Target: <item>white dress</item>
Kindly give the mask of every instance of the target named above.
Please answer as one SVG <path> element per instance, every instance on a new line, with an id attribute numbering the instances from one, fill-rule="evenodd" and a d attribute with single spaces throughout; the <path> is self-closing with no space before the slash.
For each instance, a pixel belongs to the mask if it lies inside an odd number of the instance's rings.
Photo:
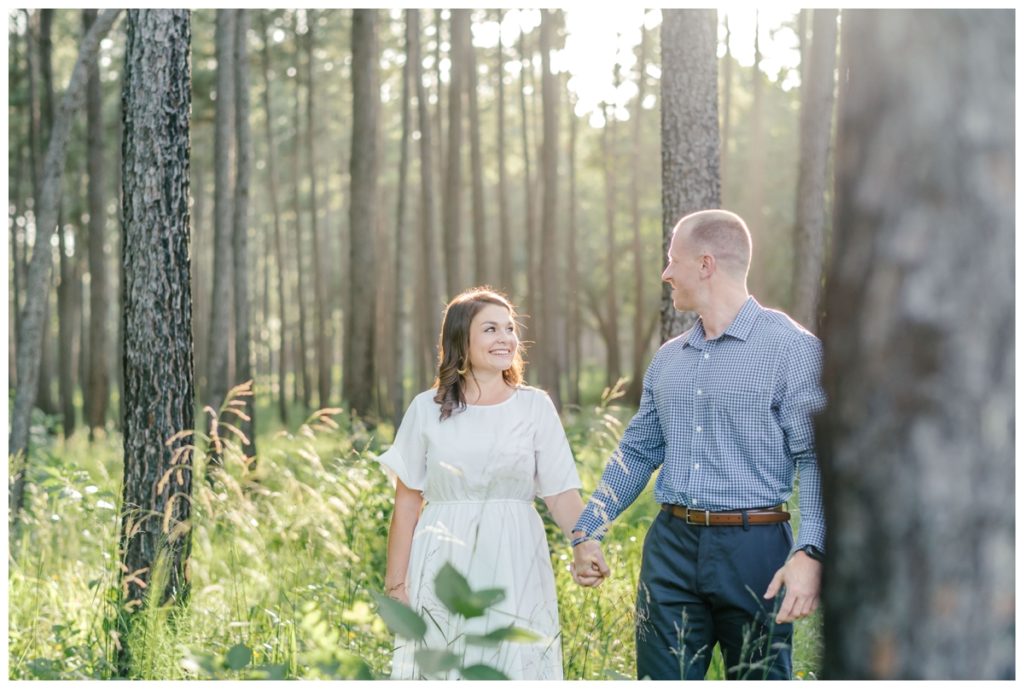
<path id="1" fill-rule="evenodd" d="M 421 644 L 397 637 L 391 679 L 413 679 L 423 677 L 413 659 L 418 648 L 453 651 L 467 666 L 484 663 L 500 670 L 512 679 L 562 680 L 561 641 L 554 577 L 543 522 L 534 505 L 535 498 L 555 495 L 581 486 L 568 442 L 556 411 L 546 392 L 521 385 L 506 402 L 488 406 L 470 406 L 440 422 L 440 406 L 433 401 L 434 388 L 415 397 L 404 417 L 391 448 L 377 459 L 411 488 L 422 491 L 425 503 L 414 533 L 406 584 L 411 606 L 427 620 L 428 632 Z M 468 620 L 449 612 L 434 594 L 434 578 L 447 561 L 469 580 L 472 589 L 504 588 L 506 598 L 489 609 L 486 615 Z M 513 624 L 541 635 L 540 643 L 502 643 L 495 648 L 464 644 L 463 634 L 483 634 Z M 444 679 L 458 679 L 458 673 L 453 670 Z"/>

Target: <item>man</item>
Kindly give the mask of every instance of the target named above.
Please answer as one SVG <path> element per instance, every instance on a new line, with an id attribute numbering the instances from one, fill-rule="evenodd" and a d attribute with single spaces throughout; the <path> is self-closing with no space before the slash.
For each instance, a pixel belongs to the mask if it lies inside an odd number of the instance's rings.
<path id="1" fill-rule="evenodd" d="M 670 284 L 675 309 L 698 312 L 699 319 L 690 330 L 662 345 L 646 372 L 640 405 L 574 530 L 574 568 L 579 584 L 594 585 L 609 571 L 597 545 L 610 524 L 642 491 L 655 469 L 662 467 L 653 492 L 662 506 L 645 539 L 636 607 L 637 677 L 657 679 L 704 679 L 716 642 L 721 646 L 728 678 L 791 679 L 792 622 L 813 613 L 818 603 L 825 532 L 811 416 L 825 405 L 820 383 L 821 342 L 781 312 L 762 308 L 746 289 L 752 242 L 741 217 L 720 209 L 686 215 L 675 227 L 662 279 Z M 792 494 L 795 471 L 799 471 L 801 528 L 795 548 L 785 502 Z M 780 607 L 775 596 L 785 587 Z"/>

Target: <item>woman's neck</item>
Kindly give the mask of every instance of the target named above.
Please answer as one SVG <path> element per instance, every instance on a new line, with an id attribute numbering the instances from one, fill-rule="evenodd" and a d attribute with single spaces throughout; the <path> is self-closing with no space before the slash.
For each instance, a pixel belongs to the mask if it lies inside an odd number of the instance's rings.
<path id="1" fill-rule="evenodd" d="M 505 382 L 502 372 L 475 373 L 470 371 L 465 378 L 465 385 L 466 403 L 471 404 L 490 404 L 502 401 L 507 398 L 511 387 Z"/>

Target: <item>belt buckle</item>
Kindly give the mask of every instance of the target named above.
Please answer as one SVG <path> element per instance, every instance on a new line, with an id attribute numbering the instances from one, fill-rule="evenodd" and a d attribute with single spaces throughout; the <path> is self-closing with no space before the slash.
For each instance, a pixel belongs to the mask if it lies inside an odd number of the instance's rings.
<path id="1" fill-rule="evenodd" d="M 700 511 L 691 510 L 688 506 L 686 509 L 685 523 L 689 525 L 697 525 L 710 526 L 710 511 L 706 510 L 703 510 L 704 520 L 703 522 L 696 521 L 691 521 L 690 516 L 693 512 L 699 513 Z"/>

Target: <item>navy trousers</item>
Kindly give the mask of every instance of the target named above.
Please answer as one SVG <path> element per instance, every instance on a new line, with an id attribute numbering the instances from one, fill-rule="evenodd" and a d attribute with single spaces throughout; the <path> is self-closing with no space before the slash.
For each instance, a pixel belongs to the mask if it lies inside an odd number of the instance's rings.
<path id="1" fill-rule="evenodd" d="M 720 644 L 728 679 L 792 679 L 792 624 L 775 624 L 774 619 L 785 591 L 769 601 L 762 597 L 776 571 L 784 565 L 793 543 L 791 526 L 786 522 L 765 525 L 731 526 L 694 526 L 661 510 L 645 538 L 638 588 L 636 618 L 637 678 L 662 680 L 704 679 L 716 644 Z"/>

